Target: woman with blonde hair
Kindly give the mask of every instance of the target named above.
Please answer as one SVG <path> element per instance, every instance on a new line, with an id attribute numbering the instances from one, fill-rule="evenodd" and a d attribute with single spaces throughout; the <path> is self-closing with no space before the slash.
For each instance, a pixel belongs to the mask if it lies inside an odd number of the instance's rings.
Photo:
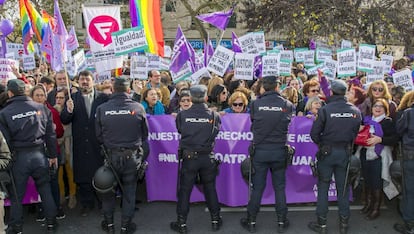
<path id="1" fill-rule="evenodd" d="M 248 108 L 248 100 L 246 96 L 243 92 L 237 91 L 236 91 L 229 97 L 228 101 L 229 107 L 223 110 L 224 113 L 249 113 L 250 110 Z"/>
<path id="2" fill-rule="evenodd" d="M 281 93 L 282 96 L 294 104 L 295 108 L 297 106 L 299 99 L 299 93 L 297 89 L 292 86 L 287 86 Z"/>
<path id="3" fill-rule="evenodd" d="M 372 112 L 372 104 L 376 99 L 381 98 L 382 98 L 388 101 L 389 107 L 389 116 L 393 119 L 395 119 L 397 106 L 392 100 L 392 97 L 388 89 L 388 87 L 384 80 L 377 80 L 373 82 L 372 82 L 369 87 L 367 91 L 367 97 L 363 103 L 359 106 L 361 113 L 365 116 L 370 116 L 372 115 L 371 110 Z"/>
<path id="4" fill-rule="evenodd" d="M 207 95 L 210 96 L 214 86 L 221 84 L 219 85 L 224 85 L 224 81 L 221 77 L 215 76 L 209 80 L 207 87 Z"/>

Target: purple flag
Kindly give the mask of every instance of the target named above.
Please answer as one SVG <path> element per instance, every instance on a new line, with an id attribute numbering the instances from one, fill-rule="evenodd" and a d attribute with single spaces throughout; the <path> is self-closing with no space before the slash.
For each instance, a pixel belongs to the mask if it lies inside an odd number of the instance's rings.
<path id="1" fill-rule="evenodd" d="M 190 53 L 188 47 L 188 43 L 186 38 L 182 31 L 180 26 L 178 26 L 177 31 L 176 37 L 174 45 L 171 59 L 170 70 L 175 73 L 177 73 L 190 58 Z"/>
<path id="2" fill-rule="evenodd" d="M 65 49 L 64 50 L 65 45 L 65 41 L 63 41 L 59 35 L 53 34 L 52 37 L 52 47 L 51 62 L 51 66 L 52 70 L 56 71 L 60 71 L 64 69 L 64 61 L 63 57 Z"/>
<path id="3" fill-rule="evenodd" d="M 54 16 L 56 24 L 55 30 L 54 34 L 55 33 L 62 36 L 67 36 L 67 34 L 68 34 L 65 26 L 64 23 L 60 10 L 58 2 L 58 0 L 54 0 Z"/>
<path id="4" fill-rule="evenodd" d="M 214 48 L 210 39 L 211 38 L 208 38 L 206 44 L 204 46 L 204 66 L 207 67 L 207 65 L 214 53 Z"/>
<path id="5" fill-rule="evenodd" d="M 262 57 L 263 56 L 259 55 L 255 57 L 254 68 L 254 76 L 255 78 L 259 78 L 262 77 Z"/>
<path id="6" fill-rule="evenodd" d="M 235 53 L 242 53 L 242 49 L 241 49 L 237 35 L 233 32 L 232 33 L 232 48 Z"/>
<path id="7" fill-rule="evenodd" d="M 68 51 L 72 51 L 78 48 L 79 46 L 79 45 L 75 31 L 74 26 L 72 26 L 68 35 L 68 36 L 66 40 L 66 48 Z"/>
<path id="8" fill-rule="evenodd" d="M 202 14 L 195 17 L 198 18 L 198 19 L 204 22 L 209 23 L 223 31 L 225 30 L 233 13 L 234 7 L 234 5 L 231 9 L 225 12 L 217 12 L 205 14 Z"/>
<path id="9" fill-rule="evenodd" d="M 41 50 L 47 54 L 51 56 L 52 54 L 52 30 L 49 22 L 44 28 L 44 34 L 43 39 L 41 43 Z"/>

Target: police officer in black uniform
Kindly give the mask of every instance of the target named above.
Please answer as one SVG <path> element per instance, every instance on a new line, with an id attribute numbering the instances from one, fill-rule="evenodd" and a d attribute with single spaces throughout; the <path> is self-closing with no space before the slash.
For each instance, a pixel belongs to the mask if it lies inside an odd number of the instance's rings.
<path id="1" fill-rule="evenodd" d="M 218 231 L 222 224 L 222 220 L 220 216 L 220 208 L 216 188 L 216 178 L 218 170 L 218 164 L 212 152 L 214 146 L 215 138 L 218 133 L 221 123 L 220 119 L 218 114 L 208 109 L 206 104 L 207 98 L 207 87 L 203 85 L 196 85 L 190 88 L 190 93 L 193 104 L 190 109 L 179 112 L 176 118 L 176 126 L 178 131 L 181 135 L 179 150 L 179 156 L 182 161 L 182 166 L 179 178 L 179 185 L 177 209 L 177 221 L 170 223 L 171 230 L 181 233 L 187 233 L 186 223 L 187 215 L 189 211 L 189 204 L 191 192 L 197 176 L 199 176 L 203 185 L 204 193 L 209 211 L 211 215 L 212 231 Z"/>
<path id="2" fill-rule="evenodd" d="M 402 217 L 405 223 L 403 224 L 398 223 L 394 225 L 394 229 L 399 232 L 405 234 L 414 234 L 414 123 L 414 104 L 410 104 L 412 106 L 402 111 L 401 117 L 397 120 L 396 127 L 398 133 L 402 138 L 402 177 L 403 177 L 402 181 L 403 185 L 402 194 Z M 407 101 L 412 99 L 414 95 L 414 91 L 409 91 L 411 92 L 406 93 L 401 102 L 402 103 L 409 103 L 405 101 Z"/>
<path id="3" fill-rule="evenodd" d="M 128 95 L 130 93 L 129 82 L 124 78 L 116 78 L 113 87 L 114 92 L 109 101 L 98 106 L 96 113 L 96 135 L 99 143 L 104 145 L 107 150 L 107 154 L 109 157 L 109 162 L 119 178 L 122 182 L 123 195 L 122 208 L 121 233 L 126 234 L 133 233 L 136 229 L 136 224 L 132 222 L 135 210 L 135 202 L 137 179 L 137 167 L 140 163 L 142 159 L 142 142 L 147 140 L 148 132 L 146 114 L 142 105 L 130 99 Z M 104 214 L 104 219 L 102 222 L 102 228 L 109 233 L 114 233 L 114 226 L 113 215 L 115 204 L 115 192 L 102 194 L 102 207 Z"/>
<path id="4" fill-rule="evenodd" d="M 261 89 L 262 96 L 251 104 L 251 117 L 252 123 L 251 128 L 253 135 L 253 140 L 250 155 L 253 159 L 252 163 L 255 172 L 252 177 L 252 181 L 253 187 L 247 209 L 247 217 L 241 219 L 241 226 L 250 232 L 255 232 L 256 217 L 260 209 L 261 198 L 266 185 L 266 179 L 269 168 L 272 175 L 273 186 L 275 193 L 276 202 L 275 206 L 278 219 L 278 232 L 285 232 L 289 225 L 289 221 L 287 218 L 288 209 L 286 204 L 285 185 L 285 174 L 287 162 L 287 150 L 286 145 L 288 125 L 294 112 L 294 108 L 292 103 L 282 97 L 278 92 L 280 88 L 280 82 L 278 77 L 272 76 L 263 77 Z"/>
<path id="5" fill-rule="evenodd" d="M 349 216 L 350 216 L 349 203 L 349 190 L 347 184 L 349 168 L 349 164 L 353 141 L 358 133 L 362 120 L 360 110 L 346 100 L 344 96 L 346 92 L 347 87 L 346 83 L 340 80 L 334 80 L 331 84 L 331 95 L 327 100 L 327 104 L 318 111 L 318 115 L 311 129 L 311 137 L 314 143 L 318 145 L 319 149 L 317 154 L 318 182 L 318 191 L 316 215 L 317 215 L 317 222 L 310 222 L 308 226 L 311 230 L 321 233 L 327 233 L 328 192 L 332 175 L 334 173 L 336 187 L 339 212 L 339 229 L 340 233 L 347 233 Z"/>
<path id="6" fill-rule="evenodd" d="M 41 198 L 44 209 L 48 231 L 54 231 L 57 225 L 55 217 L 57 210 L 51 191 L 50 182 L 49 168 L 53 168 L 56 172 L 57 164 L 57 153 L 56 148 L 57 142 L 52 119 L 51 113 L 45 105 L 38 104 L 25 95 L 25 85 L 23 81 L 16 79 L 7 81 L 7 93 L 10 98 L 4 108 L 0 112 L 0 129 L 3 133 L 6 139 L 13 156 L 14 162 L 12 168 L 12 172 L 15 182 L 17 195 L 12 191 L 10 199 L 12 203 L 10 213 L 9 227 L 6 233 L 22 233 L 23 218 L 22 201 L 26 188 L 27 181 L 29 176 L 33 178 Z"/>

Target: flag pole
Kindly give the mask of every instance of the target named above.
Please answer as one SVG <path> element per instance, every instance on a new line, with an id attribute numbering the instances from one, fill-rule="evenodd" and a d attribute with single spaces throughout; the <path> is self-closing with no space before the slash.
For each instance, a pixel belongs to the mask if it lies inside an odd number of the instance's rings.
<path id="1" fill-rule="evenodd" d="M 72 100 L 71 93 L 71 91 L 69 82 L 69 78 L 67 72 L 67 68 L 65 59 L 64 54 L 65 53 L 61 53 L 64 67 L 64 71 L 66 80 L 66 83 L 68 91 L 68 96 L 69 100 Z"/>
<path id="2" fill-rule="evenodd" d="M 216 49 L 220 44 L 224 35 L 225 30 L 222 30 L 221 33 L 221 35 L 217 44 L 216 45 Z"/>

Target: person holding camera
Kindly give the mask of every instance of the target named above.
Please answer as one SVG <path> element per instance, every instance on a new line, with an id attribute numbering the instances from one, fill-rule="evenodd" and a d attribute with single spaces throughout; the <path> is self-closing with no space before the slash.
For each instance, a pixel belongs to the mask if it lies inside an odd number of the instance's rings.
<path id="1" fill-rule="evenodd" d="M 359 109 L 352 104 L 346 101 L 345 95 L 347 88 L 347 84 L 340 80 L 334 80 L 331 84 L 331 95 L 327 100 L 327 104 L 319 109 L 317 117 L 312 127 L 310 135 L 314 143 L 318 145 L 319 149 L 317 154 L 318 188 L 316 216 L 317 214 L 317 222 L 309 222 L 308 226 L 312 231 L 320 233 L 327 233 L 328 192 L 332 176 L 334 173 L 337 192 L 337 196 L 339 212 L 339 230 L 341 234 L 347 233 L 349 216 L 350 216 L 349 201 L 349 190 L 347 184 L 352 144 L 358 133 L 362 118 Z"/>
<path id="2" fill-rule="evenodd" d="M 146 114 L 142 105 L 132 100 L 128 95 L 130 91 L 128 79 L 122 78 L 116 78 L 113 85 L 114 94 L 110 97 L 109 101 L 99 106 L 96 111 L 95 128 L 97 138 L 99 143 L 103 144 L 107 167 L 104 168 L 103 172 L 112 172 L 116 181 L 110 181 L 110 188 L 104 191 L 99 190 L 99 185 L 95 181 L 101 181 L 106 178 L 96 178 L 107 174 L 100 174 L 102 166 L 96 173 L 94 179 L 94 186 L 101 195 L 104 218 L 101 224 L 102 229 L 108 233 L 115 233 L 113 213 L 115 206 L 115 186 L 111 187 L 114 183 L 122 181 L 119 185 L 122 191 L 122 207 L 121 234 L 129 234 L 135 232 L 136 228 L 136 224 L 132 222 L 135 210 L 135 202 L 138 173 L 142 165 L 142 156 L 143 152 L 142 147 L 142 143 L 147 140 L 148 134 L 148 130 Z"/>
<path id="3" fill-rule="evenodd" d="M 34 102 L 31 98 L 25 96 L 25 83 L 17 79 L 8 80 L 7 87 L 7 91 L 9 99 L 6 105 L 0 112 L 0 129 L 7 141 L 9 147 L 13 154 L 13 164 L 11 170 L 15 184 L 16 190 L 12 192 L 10 198 L 11 204 L 9 225 L 7 233 L 21 233 L 23 229 L 23 211 L 22 202 L 26 188 L 28 177 L 31 176 L 34 180 L 42 201 L 46 220 L 47 230 L 51 231 L 55 230 L 57 225 L 56 218 L 57 208 L 51 192 L 49 168 L 57 168 L 57 146 L 56 134 L 53 126 L 52 115 L 50 111 L 45 105 Z"/>
<path id="4" fill-rule="evenodd" d="M 207 87 L 203 85 L 194 85 L 190 89 L 191 100 L 193 104 L 190 109 L 181 111 L 177 114 L 176 121 L 176 126 L 178 131 L 181 135 L 181 139 L 179 145 L 179 159 L 182 163 L 179 178 L 178 198 L 177 209 L 177 221 L 170 223 L 170 228 L 179 233 L 186 233 L 187 229 L 186 222 L 189 209 L 190 196 L 197 177 L 199 176 L 202 184 L 206 201 L 211 217 L 212 231 L 218 231 L 222 225 L 222 221 L 216 188 L 216 178 L 218 171 L 218 161 L 215 159 L 213 151 L 215 139 L 219 131 L 221 123 L 218 113 L 209 110 L 206 104 L 207 100 Z"/>
<path id="5" fill-rule="evenodd" d="M 287 218 L 288 209 L 286 203 L 285 185 L 286 181 L 285 173 L 288 162 L 288 149 L 286 145 L 288 128 L 291 118 L 294 113 L 294 107 L 292 103 L 284 98 L 279 94 L 281 82 L 278 77 L 272 76 L 262 77 L 262 82 L 260 90 L 261 96 L 260 98 L 251 103 L 250 112 L 252 123 L 251 128 L 253 135 L 253 141 L 248 152 L 252 158 L 253 168 L 255 172 L 252 176 L 252 182 L 253 186 L 249 202 L 247 208 L 247 217 L 241 219 L 241 226 L 250 232 L 256 232 L 256 217 L 260 209 L 260 205 L 262 197 L 266 184 L 267 171 L 271 171 L 276 203 L 275 205 L 278 221 L 278 233 L 285 232 L 289 225 L 289 221 Z"/>

